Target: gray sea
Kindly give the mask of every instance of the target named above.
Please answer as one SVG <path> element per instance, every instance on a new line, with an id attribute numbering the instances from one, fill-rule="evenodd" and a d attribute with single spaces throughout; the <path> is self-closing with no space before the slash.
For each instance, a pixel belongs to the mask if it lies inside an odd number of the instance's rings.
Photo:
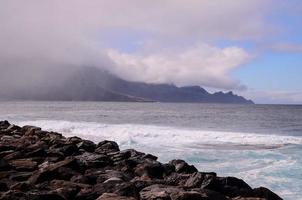
<path id="1" fill-rule="evenodd" d="M 234 105 L 212 104 L 152 103 L 125 103 L 103 102 L 0 102 L 0 120 L 8 120 L 19 125 L 29 124 L 39 126 L 44 129 L 61 132 L 66 136 L 78 136 L 92 140 L 96 142 L 106 139 L 117 141 L 122 149 L 132 148 L 157 155 L 160 161 L 165 162 L 175 158 L 183 159 L 194 165 L 201 171 L 215 171 L 221 176 L 234 176 L 242 178 L 253 187 L 264 186 L 270 188 L 287 200 L 297 200 L 302 199 L 302 106 L 288 105 Z"/>

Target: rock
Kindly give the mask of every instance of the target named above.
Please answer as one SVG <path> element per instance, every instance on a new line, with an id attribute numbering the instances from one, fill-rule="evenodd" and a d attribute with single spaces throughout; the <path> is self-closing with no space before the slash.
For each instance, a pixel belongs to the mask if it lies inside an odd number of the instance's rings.
<path id="1" fill-rule="evenodd" d="M 12 124 L 8 126 L 6 130 L 7 131 L 12 131 L 10 132 L 17 130 L 21 130 L 21 127 L 17 126 L 13 124 Z"/>
<path id="2" fill-rule="evenodd" d="M 118 144 L 116 142 L 112 141 L 104 140 L 106 141 L 99 142 L 97 146 L 98 151 L 102 152 L 103 151 L 111 152 L 118 151 L 120 150 Z"/>
<path id="3" fill-rule="evenodd" d="M 7 170 L 11 169 L 11 167 L 7 161 L 1 158 L 0 159 L 0 171 Z"/>
<path id="4" fill-rule="evenodd" d="M 68 168 L 77 168 L 78 166 L 78 165 L 75 158 L 71 157 L 69 157 L 64 160 L 56 163 L 51 164 L 45 163 L 39 167 L 39 170 L 34 173 L 29 179 L 30 182 L 34 184 L 37 183 L 49 180 L 55 179 L 58 177 L 60 177 L 60 172 L 59 174 L 58 169 L 62 167 L 66 167 L 66 170 L 68 170 Z M 65 178 L 61 176 L 63 179 Z"/>
<path id="5" fill-rule="evenodd" d="M 206 180 L 202 182 L 201 188 L 206 189 L 207 189 L 219 192 L 227 196 L 232 197 L 240 196 L 242 194 L 248 193 L 252 191 L 252 188 L 242 180 L 234 177 L 213 177 L 211 178 Z"/>
<path id="6" fill-rule="evenodd" d="M 10 185 L 10 190 L 17 190 L 25 192 L 29 191 L 35 188 L 35 187 L 27 182 L 19 182 L 17 183 L 16 183 L 11 186 Z"/>
<path id="7" fill-rule="evenodd" d="M 65 157 L 68 156 L 72 156 L 72 155 L 74 156 L 78 154 L 79 152 L 78 146 L 74 144 L 68 144 L 70 145 L 66 145 L 60 148 L 59 151 L 63 153 Z"/>
<path id="8" fill-rule="evenodd" d="M 26 200 L 30 199 L 28 197 L 28 195 L 27 195 L 23 192 L 16 190 L 10 190 L 6 192 L 1 194 L 0 199 L 1 200 Z"/>
<path id="9" fill-rule="evenodd" d="M 88 140 L 85 140 L 81 141 L 81 142 L 77 144 L 77 147 L 80 149 L 82 149 L 88 152 L 94 152 L 96 148 L 96 144 L 95 144 L 92 142 Z"/>
<path id="10" fill-rule="evenodd" d="M 206 199 L 203 195 L 197 192 L 193 191 L 184 191 L 186 192 L 181 192 L 174 194 L 171 195 L 171 199 L 174 200 L 202 200 Z"/>
<path id="11" fill-rule="evenodd" d="M 190 165 L 185 162 L 186 161 L 180 160 L 173 160 L 168 163 L 172 164 L 175 168 L 175 171 L 178 173 L 186 173 L 190 174 L 199 171 L 192 165 Z"/>
<path id="12" fill-rule="evenodd" d="M 266 200 L 268 199 L 253 197 L 235 197 L 237 198 L 232 198 L 232 200 Z"/>
<path id="13" fill-rule="evenodd" d="M 36 169 L 38 164 L 36 163 L 38 162 L 31 160 L 33 159 L 27 158 L 23 158 L 25 159 L 19 159 L 10 161 L 9 164 L 14 168 L 19 171 L 23 170 L 24 171 L 32 171 Z"/>
<path id="14" fill-rule="evenodd" d="M 110 158 L 108 156 L 104 155 L 93 154 L 91 153 L 85 152 L 84 154 L 80 155 L 79 155 L 75 157 L 79 163 L 87 168 L 101 168 L 111 164 L 112 162 Z"/>
<path id="15" fill-rule="evenodd" d="M 159 185 L 155 184 L 157 185 L 152 185 L 148 187 L 147 187 L 140 191 L 140 199 L 143 200 L 172 200 L 172 196 L 174 195 L 175 196 L 179 194 L 180 193 L 185 192 L 183 189 L 173 186 Z"/>
<path id="16" fill-rule="evenodd" d="M 143 176 L 143 175 L 147 176 L 152 179 L 153 178 L 163 178 L 163 176 L 165 173 L 165 169 L 162 165 L 162 164 L 156 161 L 152 161 L 154 162 L 149 162 L 143 163 L 138 165 L 135 170 L 135 174 L 140 175 L 138 176 Z"/>
<path id="17" fill-rule="evenodd" d="M 9 189 L 6 183 L 4 182 L 0 182 L 0 192 L 7 191 Z"/>
<path id="18" fill-rule="evenodd" d="M 204 182 L 208 182 L 207 181 L 216 177 L 216 173 L 206 173 L 196 172 L 191 175 L 190 176 L 186 182 L 184 186 L 188 188 L 197 188 L 202 186 Z"/>
<path id="19" fill-rule="evenodd" d="M 29 195 L 31 200 L 66 200 L 63 196 L 56 192 L 51 191 L 49 192 L 38 192 L 32 193 Z"/>
<path id="20" fill-rule="evenodd" d="M 99 200 L 135 200 L 135 198 L 122 196 L 117 195 L 113 193 L 106 193 L 102 194 L 99 198 L 96 199 Z"/>
<path id="21" fill-rule="evenodd" d="M 113 178 L 110 178 L 104 181 L 104 183 L 106 183 L 115 184 L 124 182 L 121 178 L 115 177 L 111 177 Z"/>
<path id="22" fill-rule="evenodd" d="M 263 187 L 258 187 L 260 188 L 256 188 L 252 190 L 252 194 L 250 194 L 254 197 L 258 197 L 263 198 L 267 200 L 281 200 L 283 199 L 279 197 L 279 196 L 268 189 Z"/>
<path id="23" fill-rule="evenodd" d="M 16 172 L 12 174 L 9 178 L 14 181 L 21 181 L 19 182 L 27 181 L 28 179 L 32 174 L 32 172 Z"/>

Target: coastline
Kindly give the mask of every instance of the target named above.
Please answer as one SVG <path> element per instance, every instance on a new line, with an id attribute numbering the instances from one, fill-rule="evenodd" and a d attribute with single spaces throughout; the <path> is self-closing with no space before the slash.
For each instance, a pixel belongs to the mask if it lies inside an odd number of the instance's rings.
<path id="1" fill-rule="evenodd" d="M 214 172 L 198 172 L 196 168 L 182 160 L 173 160 L 165 164 L 158 162 L 156 156 L 139 152 L 133 149 L 120 151 L 117 143 L 110 141 L 103 141 L 96 144 L 88 140 L 84 140 L 78 137 L 72 137 L 66 138 L 59 133 L 43 131 L 40 127 L 26 126 L 21 127 L 13 125 L 6 121 L 0 121 L 0 148 L 1 162 L 0 199 L 81 199 L 85 200 L 96 199 L 100 200 L 113 199 L 125 199 L 131 200 L 135 199 L 148 200 L 159 199 L 184 200 L 188 199 L 229 200 L 233 199 L 240 200 L 280 200 L 280 197 L 266 188 L 261 187 L 253 189 L 242 180 L 234 177 L 220 177 Z"/>

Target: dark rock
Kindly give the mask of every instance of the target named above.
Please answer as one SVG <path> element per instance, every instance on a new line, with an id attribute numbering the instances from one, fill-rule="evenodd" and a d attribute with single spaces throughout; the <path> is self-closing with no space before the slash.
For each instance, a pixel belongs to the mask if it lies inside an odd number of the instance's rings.
<path id="1" fill-rule="evenodd" d="M 97 153 L 102 153 L 115 152 L 120 150 L 118 145 L 117 143 L 113 141 L 109 141 L 105 140 L 106 141 L 99 142 L 97 146 L 97 149 L 94 151 Z"/>
<path id="2" fill-rule="evenodd" d="M 1 197 L 0 195 L 0 200 L 26 200 L 30 199 L 28 197 L 28 195 L 27 195 L 23 192 L 16 190 L 10 190 L 4 193 L 2 193 Z"/>
<path id="3" fill-rule="evenodd" d="M 175 166 L 175 171 L 178 173 L 186 173 L 190 174 L 199 171 L 192 165 L 190 165 L 185 162 L 186 161 L 180 160 L 173 160 L 169 162 L 171 164 Z"/>
<path id="4" fill-rule="evenodd" d="M 147 154 L 143 156 L 142 159 L 150 159 L 156 161 L 158 158 L 156 156 L 149 154 Z"/>
<path id="5" fill-rule="evenodd" d="M 207 181 L 212 179 L 216 177 L 216 173 L 206 173 L 196 172 L 192 174 L 186 182 L 184 186 L 188 188 L 197 188 L 202 186 L 204 182 L 208 182 Z"/>
<path id="6" fill-rule="evenodd" d="M 131 197 L 120 196 L 113 193 L 106 193 L 102 194 L 99 198 L 96 199 L 99 200 L 135 200 L 135 198 Z"/>
<path id="7" fill-rule="evenodd" d="M 58 177 L 64 178 L 58 171 L 59 168 L 66 167 L 67 169 L 65 170 L 68 170 L 68 168 L 78 168 L 78 165 L 75 158 L 71 157 L 69 157 L 62 161 L 55 163 L 51 164 L 45 163 L 44 162 L 45 166 L 40 167 L 39 170 L 34 173 L 29 179 L 30 182 L 34 184 L 37 183 L 41 182 L 58 178 Z"/>
<path id="8" fill-rule="evenodd" d="M 16 181 L 21 181 L 19 182 L 27 181 L 28 179 L 32 174 L 32 172 L 16 172 L 14 173 L 10 176 L 10 178 L 11 180 Z"/>
<path id="9" fill-rule="evenodd" d="M 256 188 L 252 190 L 252 194 L 249 195 L 253 197 L 258 197 L 263 198 L 267 200 L 282 200 L 279 196 L 268 189 L 263 187 L 258 187 L 260 188 Z"/>
<path id="10" fill-rule="evenodd" d="M 143 163 L 138 165 L 135 170 L 135 174 L 139 176 L 147 176 L 152 179 L 153 178 L 163 178 L 163 176 L 165 173 L 165 169 L 162 165 L 162 164 L 156 161 L 152 161 L 154 162 L 149 162 Z"/>
<path id="11" fill-rule="evenodd" d="M 0 159 L 0 171 L 4 170 L 8 170 L 12 168 L 11 167 L 7 161 L 1 158 Z"/>
<path id="12" fill-rule="evenodd" d="M 203 195 L 197 192 L 193 191 L 183 191 L 185 192 L 181 192 L 174 194 L 171 195 L 171 196 L 173 200 L 202 200 L 206 199 Z"/>
<path id="13" fill-rule="evenodd" d="M 148 187 L 147 187 L 140 191 L 140 199 L 143 200 L 172 200 L 172 196 L 175 195 L 173 196 L 177 195 L 182 192 L 186 192 L 182 189 L 174 186 L 158 185 L 152 185 Z"/>
<path id="14" fill-rule="evenodd" d="M 81 155 L 76 156 L 76 158 L 79 164 L 80 164 L 86 168 L 101 168 L 106 166 L 112 163 L 111 159 L 108 156 L 95 154 L 89 153 L 87 152 Z"/>
<path id="15" fill-rule="evenodd" d="M 17 183 L 16 183 L 11 186 L 10 185 L 10 190 L 17 190 L 25 192 L 29 191 L 35 188 L 35 187 L 27 182 L 19 182 Z"/>
<path id="16" fill-rule="evenodd" d="M 9 189 L 6 183 L 4 182 L 0 182 L 0 192 L 7 191 Z"/>
<path id="17" fill-rule="evenodd" d="M 241 196 L 239 195 L 244 194 L 252 191 L 252 188 L 242 180 L 234 177 L 216 177 L 218 178 L 213 177 L 213 178 L 208 179 L 205 181 L 203 181 L 201 188 L 206 189 L 207 189 L 219 192 L 227 196 L 232 197 Z"/>
<path id="18" fill-rule="evenodd" d="M 96 143 L 95 145 L 92 141 L 86 140 L 82 140 L 81 142 L 77 144 L 77 147 L 80 149 L 82 149 L 88 152 L 94 152 L 96 148 Z"/>
<path id="19" fill-rule="evenodd" d="M 9 164 L 14 168 L 17 170 L 22 171 L 20 170 L 27 171 L 32 171 L 36 169 L 38 164 L 37 162 L 32 160 L 33 159 L 27 158 L 23 158 L 25 159 L 19 159 L 10 161 Z"/>

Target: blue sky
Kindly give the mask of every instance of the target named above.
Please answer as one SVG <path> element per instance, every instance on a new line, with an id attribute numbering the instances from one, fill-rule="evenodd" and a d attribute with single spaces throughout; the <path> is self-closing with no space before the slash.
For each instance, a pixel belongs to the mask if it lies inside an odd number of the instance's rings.
<path id="1" fill-rule="evenodd" d="M 212 91 L 227 91 L 231 90 L 253 100 L 257 103 L 279 103 L 302 104 L 302 28 L 302 0 L 234 0 L 230 1 L 222 0 L 127 0 L 121 1 L 91 0 L 87 1 L 77 0 L 46 0 L 42 2 L 38 0 L 29 0 L 22 2 L 15 0 L 1 0 L 0 5 L 0 22 L 1 26 L 0 39 L 0 68 L 25 64 L 21 67 L 35 66 L 51 67 L 55 64 L 59 66 L 95 65 L 127 80 L 151 83 L 170 83 L 178 86 L 193 85 L 198 85 Z"/>

